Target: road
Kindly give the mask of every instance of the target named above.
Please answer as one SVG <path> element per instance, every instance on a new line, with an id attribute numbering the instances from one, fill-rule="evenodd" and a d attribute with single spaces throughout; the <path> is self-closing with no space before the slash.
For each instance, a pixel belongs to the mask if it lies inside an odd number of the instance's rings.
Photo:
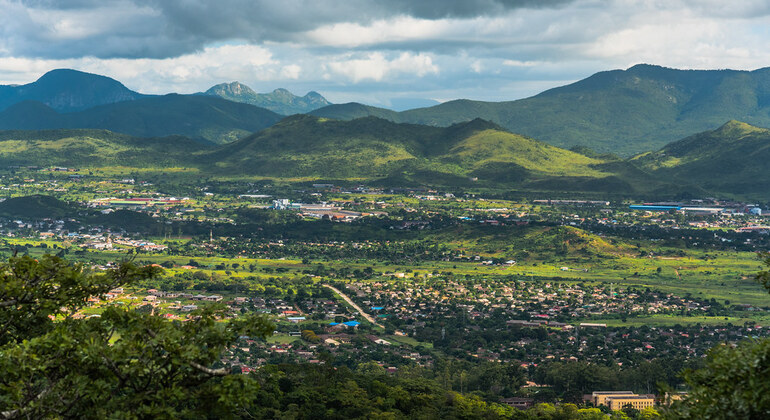
<path id="1" fill-rule="evenodd" d="M 379 328 L 384 328 L 384 326 L 376 322 L 375 318 L 367 313 L 355 303 L 346 295 L 335 287 L 328 285 L 322 285 L 325 287 L 329 288 L 340 296 L 350 305 L 357 311 L 368 321 L 376 326 L 381 327 Z"/>

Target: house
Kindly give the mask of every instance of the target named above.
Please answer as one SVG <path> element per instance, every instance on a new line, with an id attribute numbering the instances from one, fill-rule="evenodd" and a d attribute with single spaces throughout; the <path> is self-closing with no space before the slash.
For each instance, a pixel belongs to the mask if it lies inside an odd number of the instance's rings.
<path id="1" fill-rule="evenodd" d="M 503 398 L 499 401 L 502 403 L 522 410 L 525 410 L 531 407 L 534 403 L 534 399 L 530 398 L 511 397 L 509 398 Z"/>

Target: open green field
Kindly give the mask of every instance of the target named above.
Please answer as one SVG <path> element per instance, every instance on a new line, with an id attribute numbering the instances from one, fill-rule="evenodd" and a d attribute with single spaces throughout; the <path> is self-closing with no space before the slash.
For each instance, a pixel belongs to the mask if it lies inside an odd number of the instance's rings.
<path id="1" fill-rule="evenodd" d="M 268 344 L 290 344 L 298 341 L 302 341 L 301 337 L 296 336 L 290 336 L 287 334 L 282 333 L 278 333 L 270 336 L 266 340 Z"/>
<path id="2" fill-rule="evenodd" d="M 371 267 L 378 273 L 406 273 L 408 277 L 424 278 L 433 273 L 451 273 L 455 278 L 487 276 L 511 276 L 518 280 L 544 280 L 569 283 L 580 282 L 614 284 L 620 287 L 648 288 L 678 295 L 707 299 L 727 300 L 734 304 L 748 304 L 761 307 L 770 306 L 770 295 L 752 279 L 762 267 L 755 253 L 733 253 L 723 252 L 709 253 L 709 259 L 704 259 L 705 252 L 689 249 L 687 257 L 659 257 L 655 258 L 624 256 L 608 259 L 558 259 L 544 263 L 524 263 L 512 266 L 487 266 L 478 263 L 435 261 L 406 264 L 394 264 L 362 259 L 339 261 L 313 260 L 306 265 L 299 259 L 266 259 L 168 255 L 164 253 L 142 254 L 134 256 L 139 260 L 156 264 L 171 262 L 178 266 L 187 265 L 192 259 L 201 266 L 192 270 L 234 279 L 250 277 L 264 278 L 277 276 L 292 278 L 307 276 L 302 272 L 321 264 L 328 268 L 353 270 Z M 130 258 L 128 249 L 105 251 L 88 250 L 69 254 L 68 258 L 84 261 L 107 262 Z M 56 252 L 55 246 L 63 246 L 61 242 L 50 240 L 36 240 L 5 238 L 9 245 L 25 245 L 30 255 L 38 257 L 46 253 Z M 191 271 L 177 267 L 165 270 L 167 277 Z M 224 265 L 226 269 L 214 268 Z"/>
<path id="3" fill-rule="evenodd" d="M 594 319 L 589 322 L 593 323 L 603 323 L 611 327 L 639 327 L 643 326 L 656 327 L 679 325 L 723 325 L 727 324 L 740 325 L 747 323 L 765 326 L 770 326 L 770 315 L 765 314 L 763 315 L 754 315 L 743 317 L 736 317 L 732 316 L 722 317 L 698 316 L 657 315 L 646 317 L 630 317 L 625 322 L 619 319 Z"/>

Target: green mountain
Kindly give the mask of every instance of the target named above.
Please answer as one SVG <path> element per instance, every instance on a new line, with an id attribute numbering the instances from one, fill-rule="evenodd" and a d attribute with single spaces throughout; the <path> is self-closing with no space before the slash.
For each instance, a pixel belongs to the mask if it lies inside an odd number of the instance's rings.
<path id="1" fill-rule="evenodd" d="M 403 116 L 398 112 L 387 109 L 375 107 L 358 103 L 347 103 L 345 104 L 337 104 L 331 105 L 309 112 L 309 114 L 319 117 L 336 119 L 341 120 L 351 120 L 366 117 L 375 117 L 385 119 L 394 122 L 403 122 Z"/>
<path id="2" fill-rule="evenodd" d="M 342 179 L 367 181 L 389 185 L 467 186 L 550 191 L 588 191 L 625 193 L 660 188 L 664 186 L 625 161 L 597 159 L 555 147 L 527 137 L 508 132 L 495 124 L 478 119 L 444 128 L 409 124 L 399 124 L 373 117 L 343 121 L 296 114 L 265 130 L 214 150 L 198 153 L 199 165 L 212 165 L 205 169 L 221 175 L 230 174 L 300 179 Z"/>
<path id="3" fill-rule="evenodd" d="M 656 152 L 647 153 L 634 157 L 631 161 L 644 170 L 660 178 L 675 179 L 698 186 L 708 192 L 732 195 L 766 197 L 770 190 L 770 130 L 753 126 L 742 122 L 732 120 L 715 130 L 703 132 L 672 143 Z"/>
<path id="4" fill-rule="evenodd" d="M 307 112 L 330 105 L 330 103 L 322 96 L 316 92 L 312 91 L 301 97 L 295 95 L 285 89 L 277 89 L 270 93 L 261 94 L 256 92 L 249 87 L 238 82 L 225 83 L 214 86 L 202 94 L 212 96 L 217 96 L 231 101 L 249 104 L 264 108 L 283 115 L 290 115 Z"/>
<path id="5" fill-rule="evenodd" d="M 489 102 L 456 100 L 429 107 L 398 112 L 354 103 L 333 105 L 314 92 L 300 98 L 281 88 L 269 94 L 259 94 L 237 82 L 215 86 L 203 94 L 186 96 L 174 95 L 150 97 L 136 93 L 111 78 L 70 70 L 53 70 L 33 83 L 20 86 L 0 86 L 0 129 L 102 128 L 141 137 L 180 135 L 215 143 L 225 143 L 272 125 L 280 119 L 280 115 L 307 112 L 319 117 L 347 120 L 370 116 L 386 119 L 395 122 L 445 127 L 479 118 L 491 121 L 508 130 L 564 148 L 578 146 L 595 150 L 598 156 L 609 153 L 626 156 L 660 148 L 669 142 L 712 128 L 728 120 L 734 119 L 760 126 L 770 126 L 770 67 L 753 71 L 715 70 L 678 70 L 649 65 L 637 65 L 628 69 L 601 72 L 575 83 L 543 92 L 530 98 L 505 102 Z M 278 112 L 271 112 L 249 104 L 270 108 Z"/>
<path id="6" fill-rule="evenodd" d="M 282 117 L 272 111 L 246 104 L 237 103 L 212 96 L 181 95 L 171 94 L 98 106 L 77 112 L 59 113 L 39 102 L 28 101 L 15 104 L 0 113 L 0 130 L 28 130 L 78 128 L 98 128 L 123 133 L 138 137 L 157 137 L 177 135 L 186 136 L 200 141 L 219 144 L 228 142 L 265 128 L 279 121 Z"/>
<path id="7" fill-rule="evenodd" d="M 162 169 L 176 167 L 192 168 L 199 175 L 214 177 L 265 177 L 297 182 L 321 180 L 356 182 L 387 186 L 430 186 L 553 193 L 563 196 L 583 194 L 664 197 L 686 194 L 699 195 L 714 193 L 754 194 L 770 184 L 763 173 L 770 143 L 769 131 L 733 121 L 716 131 L 703 133 L 672 144 L 658 152 L 641 155 L 629 160 L 622 160 L 613 155 L 600 155 L 585 149 L 570 151 L 510 132 L 493 123 L 478 119 L 445 127 L 395 123 L 379 118 L 369 117 L 348 121 L 333 120 L 306 115 L 288 117 L 271 127 L 234 142 L 217 146 L 204 144 L 181 136 L 142 138 L 96 129 L 67 129 L 32 131 L 0 131 L 0 166 L 62 166 L 84 168 L 123 166 Z"/>
<path id="8" fill-rule="evenodd" d="M 18 131 L 0 131 L 0 166 L 48 166 L 81 167 L 123 166 L 140 167 L 167 167 L 190 166 L 189 154 L 204 150 L 206 146 L 184 137 L 176 136 L 161 138 L 138 138 L 102 130 L 69 129 L 71 130 Z"/>
<path id="9" fill-rule="evenodd" d="M 57 69 L 47 73 L 34 82 L 18 86 L 0 85 L 0 111 L 14 104 L 25 101 L 38 101 L 59 112 L 68 112 L 77 111 L 101 105 L 138 99 L 146 96 L 130 90 L 116 80 L 103 76 L 67 69 Z"/>
<path id="10" fill-rule="evenodd" d="M 649 65 L 638 65 L 628 69 L 601 72 L 575 83 L 546 91 L 530 98 L 505 102 L 488 102 L 465 100 L 449 101 L 436 106 L 390 114 L 379 109 L 358 104 L 348 104 L 344 107 L 334 105 L 314 111 L 313 115 L 342 119 L 352 119 L 367 115 L 374 115 L 397 122 L 445 126 L 478 118 L 490 120 L 511 131 L 526 135 L 560 147 L 584 146 L 602 153 L 613 153 L 626 156 L 657 149 L 668 143 L 696 132 L 707 130 L 731 119 L 737 119 L 761 126 L 770 126 L 770 68 L 748 71 L 722 70 L 678 70 Z"/>

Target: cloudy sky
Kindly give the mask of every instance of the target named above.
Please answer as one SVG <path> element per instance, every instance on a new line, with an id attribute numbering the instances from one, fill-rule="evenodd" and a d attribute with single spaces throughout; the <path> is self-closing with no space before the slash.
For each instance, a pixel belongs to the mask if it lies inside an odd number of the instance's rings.
<path id="1" fill-rule="evenodd" d="M 761 0 L 363 0 L 0 0 L 0 84 L 30 83 L 50 69 L 67 67 L 110 76 L 143 93 L 198 92 L 218 83 L 237 80 L 263 93 L 282 86 L 300 95 L 314 89 L 336 103 L 352 101 L 397 107 L 411 97 L 442 101 L 450 99 L 509 100 L 524 97 L 589 76 L 594 72 L 645 63 L 681 68 L 720 69 L 754 69 L 770 65 L 770 2 Z"/>

